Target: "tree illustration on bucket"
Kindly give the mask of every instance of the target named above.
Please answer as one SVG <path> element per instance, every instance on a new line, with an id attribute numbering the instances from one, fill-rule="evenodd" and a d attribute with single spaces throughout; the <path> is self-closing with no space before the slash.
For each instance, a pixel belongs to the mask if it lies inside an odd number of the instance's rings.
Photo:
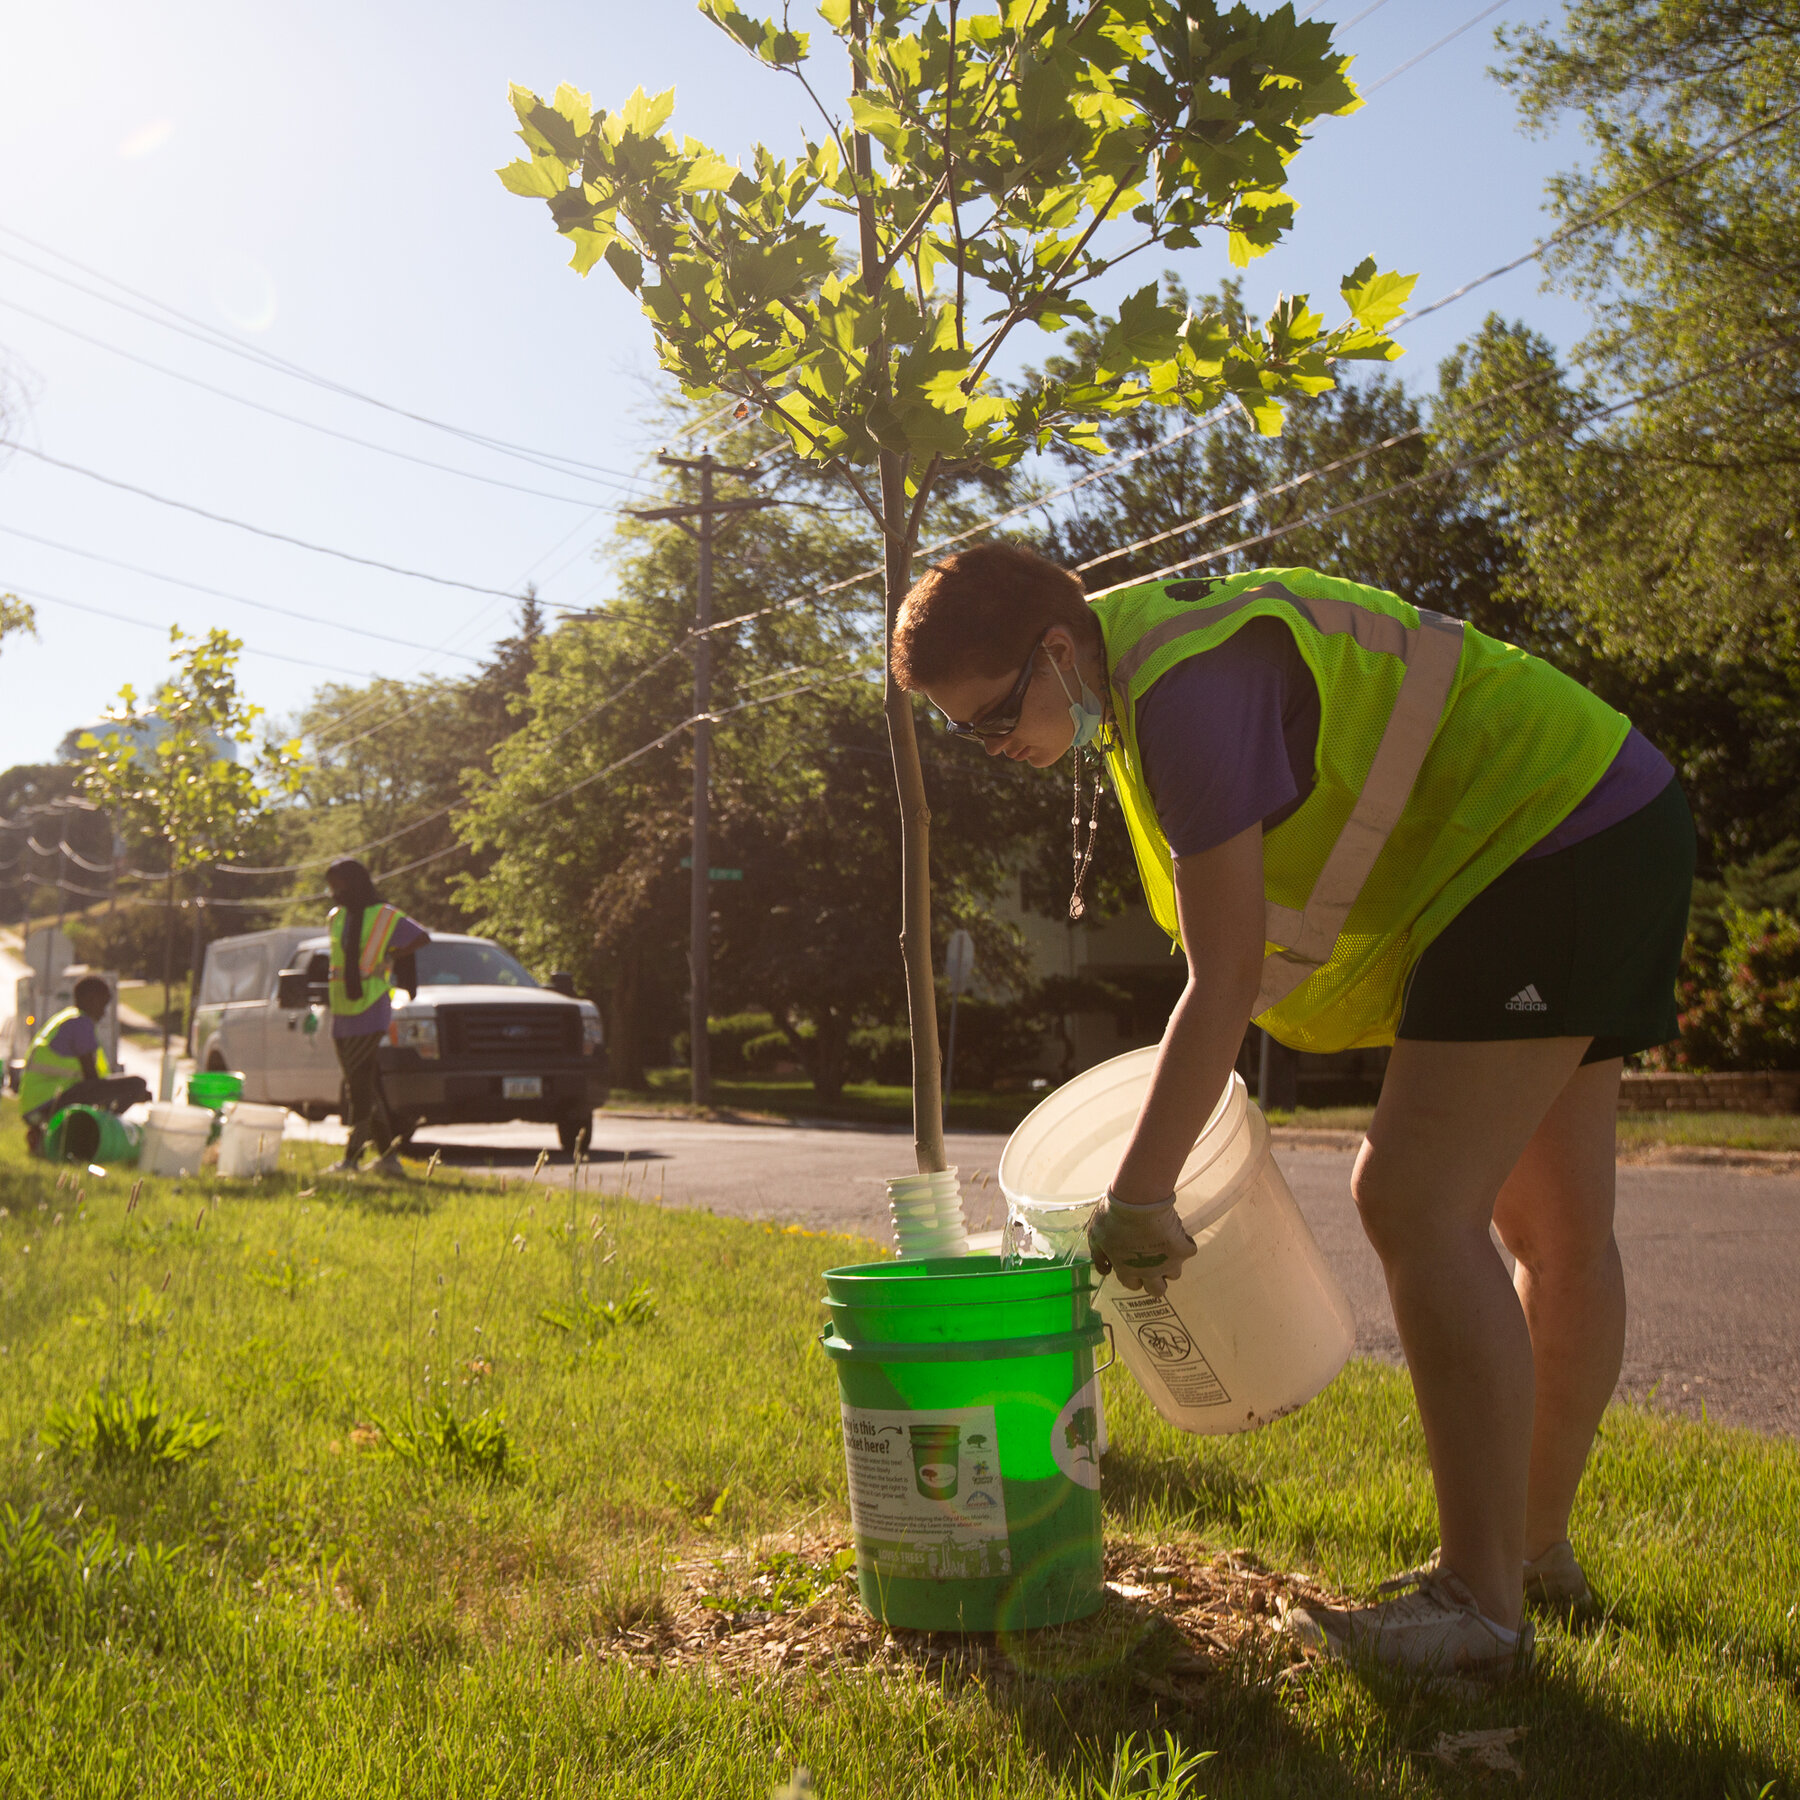
<path id="1" fill-rule="evenodd" d="M 1348 317 L 1329 329 L 1304 296 L 1282 297 L 1262 322 L 1169 306 L 1152 280 L 1103 317 L 1083 292 L 1147 249 L 1190 250 L 1212 232 L 1240 267 L 1281 240 L 1295 214 L 1285 175 L 1311 121 L 1360 106 L 1327 24 L 1196 0 L 1002 0 L 980 7 L 944 0 L 818 0 L 849 64 L 852 90 L 840 112 L 821 101 L 809 70 L 809 35 L 746 14 L 728 0 L 702 0 L 701 9 L 765 67 L 794 80 L 817 127 L 789 160 L 759 144 L 745 167 L 694 139 L 665 133 L 675 95 L 637 92 L 611 114 L 566 84 L 548 102 L 519 87 L 511 94 L 528 155 L 499 172 L 511 192 L 544 201 L 584 275 L 602 260 L 641 300 L 665 367 L 693 399 L 731 395 L 757 409 L 804 457 L 842 481 L 881 531 L 886 631 L 908 586 L 930 496 L 947 479 L 1005 467 L 1059 444 L 1100 455 L 1105 421 L 1153 405 L 1200 416 L 1229 401 L 1276 434 L 1285 398 L 1331 388 L 1336 361 L 1398 356 L 1386 332 L 1412 285 L 1366 261 L 1340 284 Z M 929 816 L 910 700 L 889 681 L 884 703 L 900 804 L 904 866 L 901 947 L 907 975 L 918 1168 L 945 1168 L 930 923 Z M 1096 348 L 1068 372 L 1003 387 L 998 374 L 1023 331 L 1082 331 Z"/>

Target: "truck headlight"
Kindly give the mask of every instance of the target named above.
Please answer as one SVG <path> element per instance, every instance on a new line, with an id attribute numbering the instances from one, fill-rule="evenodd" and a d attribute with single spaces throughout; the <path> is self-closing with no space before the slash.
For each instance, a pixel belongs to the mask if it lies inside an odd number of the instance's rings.
<path id="1" fill-rule="evenodd" d="M 582 1049 L 584 1055 L 594 1055 L 600 1048 L 603 1041 L 603 1031 L 601 1018 L 597 1010 L 592 1012 L 582 1009 Z"/>
<path id="2" fill-rule="evenodd" d="M 394 1046 L 413 1049 L 421 1058 L 437 1059 L 440 1053 L 437 1021 L 434 1016 L 400 1016 L 393 1019 L 389 1029 L 389 1040 Z"/>

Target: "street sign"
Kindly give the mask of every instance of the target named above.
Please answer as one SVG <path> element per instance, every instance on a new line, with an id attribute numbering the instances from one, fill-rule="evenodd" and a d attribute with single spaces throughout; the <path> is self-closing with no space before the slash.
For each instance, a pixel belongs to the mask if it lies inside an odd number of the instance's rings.
<path id="1" fill-rule="evenodd" d="M 972 937 L 966 929 L 957 929 L 949 938 L 946 952 L 945 973 L 953 996 L 959 995 L 968 988 L 974 967 L 974 946 Z"/>

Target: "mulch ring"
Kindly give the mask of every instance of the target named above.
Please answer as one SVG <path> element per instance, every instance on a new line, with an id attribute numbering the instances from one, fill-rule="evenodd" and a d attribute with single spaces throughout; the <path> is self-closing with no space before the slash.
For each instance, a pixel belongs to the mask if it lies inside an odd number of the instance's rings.
<path id="1" fill-rule="evenodd" d="M 1114 1544 L 1106 1552 L 1107 1600 L 1095 1614 L 1074 1624 L 1019 1633 L 944 1633 L 891 1629 L 865 1612 L 856 1594 L 849 1547 L 839 1538 L 788 1537 L 670 1567 L 660 1616 L 612 1633 L 605 1648 L 644 1670 L 696 1668 L 749 1678 L 796 1672 L 911 1669 L 935 1679 L 1066 1678 L 1096 1675 L 1129 1666 L 1135 1686 L 1172 1701 L 1226 1669 L 1254 1665 L 1261 1679 L 1298 1678 L 1307 1655 L 1274 1629 L 1288 1604 L 1336 1598 L 1302 1576 L 1271 1571 L 1247 1550 L 1210 1553 L 1191 1546 Z"/>

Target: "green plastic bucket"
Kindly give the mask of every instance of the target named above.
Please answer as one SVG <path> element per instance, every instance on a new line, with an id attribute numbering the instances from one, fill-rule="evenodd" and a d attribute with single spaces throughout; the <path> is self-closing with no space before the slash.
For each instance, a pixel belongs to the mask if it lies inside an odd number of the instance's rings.
<path id="1" fill-rule="evenodd" d="M 242 1098 L 245 1078 L 242 1073 L 210 1070 L 196 1072 L 189 1077 L 187 1085 L 187 1104 L 198 1107 L 205 1107 L 217 1113 L 226 1105 Z"/>
<path id="2" fill-rule="evenodd" d="M 49 1160 L 93 1164 L 133 1164 L 138 1160 L 141 1130 L 103 1109 L 77 1104 L 55 1113 L 45 1134 L 44 1154 Z"/>
<path id="3" fill-rule="evenodd" d="M 1098 1458 L 1099 1399 L 1093 1354 L 1105 1331 L 1090 1305 L 1095 1276 L 1087 1264 L 1006 1268 L 998 1256 L 856 1266 L 826 1273 L 831 1319 L 820 1339 L 838 1371 L 860 1595 L 871 1612 L 892 1626 L 929 1630 L 1004 1631 L 1064 1623 L 1096 1611 L 1104 1594 Z"/>

